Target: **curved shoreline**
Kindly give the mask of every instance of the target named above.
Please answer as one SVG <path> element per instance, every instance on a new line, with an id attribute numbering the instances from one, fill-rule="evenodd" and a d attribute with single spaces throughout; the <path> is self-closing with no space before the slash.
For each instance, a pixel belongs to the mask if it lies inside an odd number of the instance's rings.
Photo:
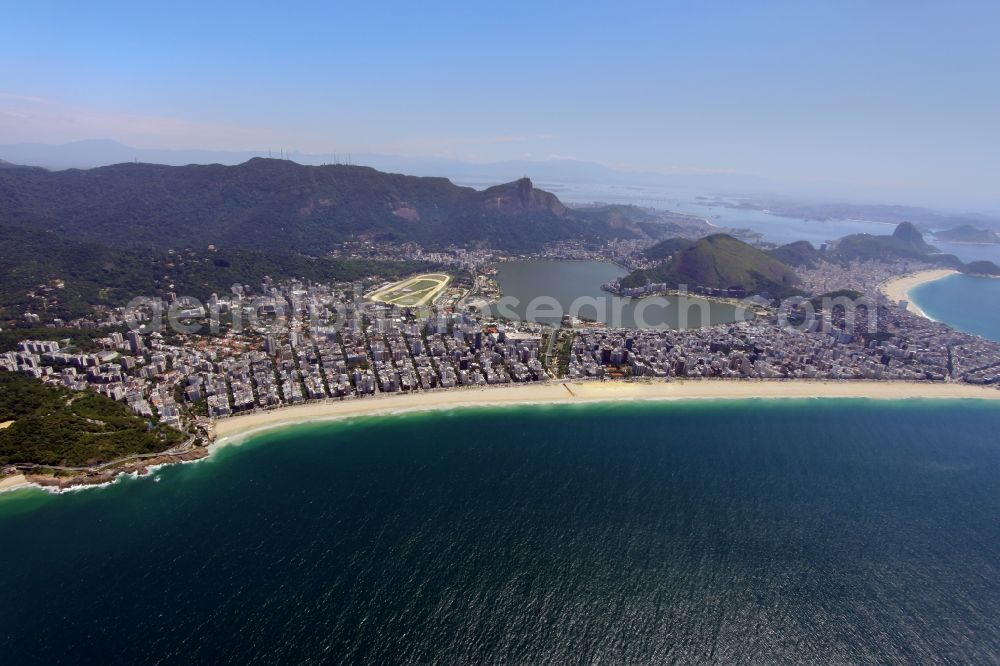
<path id="1" fill-rule="evenodd" d="M 684 380 L 635 382 L 601 381 L 558 382 L 419 393 L 301 405 L 222 419 L 214 424 L 216 439 L 212 447 L 222 446 L 247 436 L 287 426 L 357 417 L 493 406 L 539 404 L 579 404 L 605 402 L 763 399 L 858 398 L 881 400 L 930 399 L 977 399 L 1000 400 L 1000 390 L 967 384 L 872 381 L 744 380 Z"/>
<path id="2" fill-rule="evenodd" d="M 197 459 L 158 464 L 154 467 L 211 459 L 213 451 L 259 433 L 297 425 L 335 421 L 360 417 L 500 406 L 629 402 L 668 402 L 728 400 L 835 399 L 903 400 L 914 399 L 939 400 L 1000 400 L 1000 389 L 968 384 L 843 380 L 758 380 L 716 379 L 718 380 L 626 381 L 568 381 L 448 390 L 410 394 L 393 394 L 370 398 L 340 400 L 291 406 L 264 412 L 256 412 L 215 421 L 213 428 L 215 440 Z M 20 473 L 0 479 L 0 493 L 33 488 L 58 492 L 106 485 L 127 474 L 118 474 L 97 484 L 80 483 L 57 487 L 36 483 Z"/>
<path id="3" fill-rule="evenodd" d="M 923 284 L 939 280 L 960 272 L 953 269 L 932 269 L 909 274 L 887 281 L 879 286 L 879 291 L 895 302 L 905 301 L 907 310 L 924 318 L 931 319 L 919 306 L 915 304 L 909 294 L 914 289 Z"/>

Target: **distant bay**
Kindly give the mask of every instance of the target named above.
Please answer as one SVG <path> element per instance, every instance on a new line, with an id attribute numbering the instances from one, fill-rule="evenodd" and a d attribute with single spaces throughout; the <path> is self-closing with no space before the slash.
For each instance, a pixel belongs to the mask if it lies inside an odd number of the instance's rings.
<path id="1" fill-rule="evenodd" d="M 34 490 L 0 497 L 0 654 L 5 663 L 251 663 L 342 661 L 380 663 L 716 662 L 721 663 L 991 663 L 1000 656 L 1000 460 L 1000 407 L 975 401 L 749 400 L 741 402 L 624 403 L 472 409 L 290 427 L 221 450 L 207 462 L 162 469 L 149 478 L 53 497 Z"/>

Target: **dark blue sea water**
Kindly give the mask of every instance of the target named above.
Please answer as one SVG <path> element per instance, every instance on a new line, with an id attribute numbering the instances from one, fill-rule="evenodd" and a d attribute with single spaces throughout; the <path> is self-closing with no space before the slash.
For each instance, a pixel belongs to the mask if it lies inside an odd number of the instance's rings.
<path id="1" fill-rule="evenodd" d="M 927 314 L 934 319 L 948 324 L 960 330 L 994 340 L 1000 341 L 1000 279 L 977 277 L 960 274 L 955 274 L 945 278 L 918 286 L 910 292 L 911 299 Z"/>
<path id="2" fill-rule="evenodd" d="M 1000 406 L 972 402 L 752 401 L 744 402 L 522 407 L 375 418 L 277 431 L 223 450 L 207 462 L 161 470 L 159 483 L 146 478 L 54 498 L 29 491 L 0 498 L 0 661 L 6 664 L 115 663 L 559 663 L 996 663 L 1000 650 Z"/>

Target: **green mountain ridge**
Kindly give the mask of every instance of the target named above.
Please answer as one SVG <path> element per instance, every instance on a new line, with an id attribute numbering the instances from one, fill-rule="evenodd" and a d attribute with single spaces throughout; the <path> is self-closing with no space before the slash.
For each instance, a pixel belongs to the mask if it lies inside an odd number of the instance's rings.
<path id="1" fill-rule="evenodd" d="M 685 238 L 671 238 L 662 241 L 646 249 L 644 254 L 647 259 L 654 260 L 666 260 L 678 252 L 692 246 L 696 241 Z"/>
<path id="2" fill-rule="evenodd" d="M 853 234 L 842 238 L 834 244 L 830 254 L 832 260 L 844 262 L 859 261 L 890 261 L 910 259 L 927 259 L 929 255 L 940 252 L 936 248 L 926 243 L 920 231 L 912 223 L 904 222 L 896 227 L 892 235 Z"/>
<path id="3" fill-rule="evenodd" d="M 654 268 L 633 272 L 620 281 L 621 287 L 628 288 L 663 283 L 669 288 L 677 288 L 683 285 L 695 292 L 704 292 L 710 290 L 730 290 L 741 291 L 747 294 L 767 294 L 777 299 L 798 293 L 799 279 L 790 267 L 760 250 L 727 234 L 715 234 L 698 240 L 679 250 L 669 259 Z"/>
<path id="4" fill-rule="evenodd" d="M 768 251 L 767 254 L 787 265 L 795 267 L 815 268 L 818 264 L 822 255 L 810 242 L 804 240 L 790 243 Z"/>
<path id="5" fill-rule="evenodd" d="M 29 234 L 15 227 L 0 226 L 0 320 L 16 320 L 29 306 L 37 313 L 61 317 L 65 319 L 88 315 L 93 304 L 122 305 L 137 296 L 157 296 L 169 291 L 206 301 L 211 292 L 226 296 L 234 284 L 258 285 L 264 275 L 285 279 L 296 278 L 305 281 L 354 281 L 377 275 L 386 279 L 395 279 L 410 273 L 434 269 L 437 264 L 414 261 L 379 261 L 305 256 L 300 254 L 230 248 L 216 251 L 192 250 L 173 252 L 156 249 L 122 249 L 90 242 L 74 241 L 51 233 Z M 40 311 L 29 293 L 44 296 L 49 309 Z"/>
<path id="6" fill-rule="evenodd" d="M 428 248 L 486 245 L 510 252 L 538 251 L 547 242 L 576 239 L 599 241 L 611 238 L 642 238 L 657 229 L 632 211 L 600 209 L 575 210 L 565 207 L 553 194 L 536 189 L 527 178 L 483 191 L 458 186 L 445 179 L 388 174 L 366 167 L 344 165 L 304 166 L 285 160 L 255 158 L 237 166 L 207 165 L 170 166 L 128 163 L 86 170 L 47 171 L 33 168 L 0 169 L 0 223 L 34 232 L 49 231 L 80 240 L 117 246 L 173 248 L 218 246 L 320 254 L 349 239 L 364 239 L 419 243 Z"/>

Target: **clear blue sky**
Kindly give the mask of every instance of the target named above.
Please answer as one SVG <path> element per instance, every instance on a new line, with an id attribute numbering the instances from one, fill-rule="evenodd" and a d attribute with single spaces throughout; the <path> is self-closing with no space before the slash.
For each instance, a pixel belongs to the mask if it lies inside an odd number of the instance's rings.
<path id="1" fill-rule="evenodd" d="M 5 5 L 0 55 L 0 143 L 112 138 L 141 147 L 256 149 L 282 146 L 306 152 L 368 152 L 444 156 L 476 161 L 570 157 L 640 170 L 698 169 L 744 172 L 772 177 L 920 188 L 955 197 L 988 198 L 997 194 L 1000 154 L 1000 2 L 899 0 L 832 0 L 629 3 L 399 3 L 275 2 L 266 7 L 250 2 L 51 2 L 36 0 Z"/>

